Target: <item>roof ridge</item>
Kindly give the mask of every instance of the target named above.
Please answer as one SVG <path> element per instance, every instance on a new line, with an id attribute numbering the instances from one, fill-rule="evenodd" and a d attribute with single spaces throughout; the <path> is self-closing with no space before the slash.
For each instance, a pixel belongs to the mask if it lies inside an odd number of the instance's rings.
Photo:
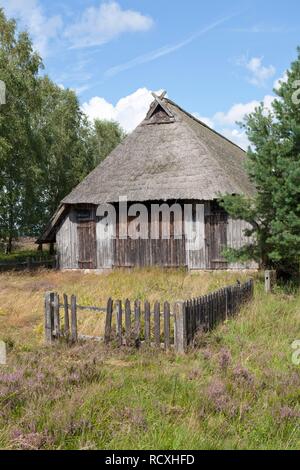
<path id="1" fill-rule="evenodd" d="M 247 152 L 238 145 L 217 131 L 215 130 L 199 119 L 197 118 L 192 114 L 181 107 L 176 103 L 168 98 L 165 97 L 163 100 L 168 102 L 172 105 L 176 107 L 182 112 L 195 121 L 208 129 L 212 132 L 228 142 L 244 152 L 246 154 Z"/>

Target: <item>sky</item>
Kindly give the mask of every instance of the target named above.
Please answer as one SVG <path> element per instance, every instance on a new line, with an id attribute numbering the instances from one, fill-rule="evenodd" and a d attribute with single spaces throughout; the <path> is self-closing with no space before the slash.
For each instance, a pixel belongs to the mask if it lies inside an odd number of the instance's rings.
<path id="1" fill-rule="evenodd" d="M 248 142 L 245 133 L 236 123 L 241 120 L 261 102 L 269 109 L 274 98 L 273 88 L 277 86 L 279 80 L 285 80 L 287 68 L 296 57 L 296 49 L 300 42 L 300 0 L 287 0 L 283 2 L 276 0 L 209 0 L 59 0 L 0 0 L 0 4 L 7 16 L 17 18 L 19 29 L 28 31 L 36 48 L 43 58 L 46 72 L 58 85 L 76 90 L 83 110 L 91 120 L 96 118 L 117 120 L 127 132 L 132 131 L 145 116 L 152 99 L 151 91 L 166 90 L 169 98 L 216 130 L 246 149 Z"/>

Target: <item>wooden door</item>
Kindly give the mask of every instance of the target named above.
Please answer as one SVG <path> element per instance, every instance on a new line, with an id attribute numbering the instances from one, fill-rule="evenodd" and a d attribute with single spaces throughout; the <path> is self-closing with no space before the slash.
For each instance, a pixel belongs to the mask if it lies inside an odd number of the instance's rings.
<path id="1" fill-rule="evenodd" d="M 79 252 L 78 261 L 78 267 L 81 269 L 96 269 L 96 226 L 95 221 L 89 221 L 87 222 L 80 222 L 77 227 L 78 233 L 78 254 Z"/>
<path id="2" fill-rule="evenodd" d="M 223 213 L 213 213 L 205 216 L 205 227 L 206 245 L 207 267 L 211 269 L 226 269 L 228 265 L 227 261 L 222 254 L 223 250 L 227 247 L 227 224 L 228 218 L 227 214 Z"/>

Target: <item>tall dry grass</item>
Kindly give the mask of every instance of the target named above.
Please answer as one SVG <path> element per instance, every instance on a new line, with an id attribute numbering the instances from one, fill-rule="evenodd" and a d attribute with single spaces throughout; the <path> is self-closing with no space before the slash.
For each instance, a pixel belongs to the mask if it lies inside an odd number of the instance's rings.
<path id="1" fill-rule="evenodd" d="M 250 276 L 244 273 L 220 272 L 190 274 L 183 270 L 167 270 L 153 269 L 138 269 L 130 271 L 115 271 L 107 275 L 91 274 L 85 274 L 77 272 L 40 271 L 36 273 L 16 273 L 0 274 L 0 334 L 20 343 L 28 345 L 42 341 L 44 298 L 45 291 L 57 291 L 61 296 L 64 292 L 69 295 L 75 294 L 80 305 L 88 305 L 105 306 L 109 297 L 123 301 L 127 298 L 133 300 L 138 299 L 142 301 L 147 300 L 153 303 L 158 300 L 162 302 L 167 301 L 171 302 L 200 295 L 231 283 L 235 283 L 237 279 L 243 280 Z M 103 333 L 103 315 L 85 312 L 79 312 L 79 325 L 81 333 L 99 336 Z"/>

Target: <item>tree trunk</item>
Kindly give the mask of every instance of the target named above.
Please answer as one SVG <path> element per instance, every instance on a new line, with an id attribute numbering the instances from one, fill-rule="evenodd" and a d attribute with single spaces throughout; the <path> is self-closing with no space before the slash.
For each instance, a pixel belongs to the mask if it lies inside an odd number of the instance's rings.
<path id="1" fill-rule="evenodd" d="M 6 246 L 5 252 L 6 254 L 10 254 L 12 250 L 12 243 L 13 237 L 11 236 L 9 236 Z"/>

